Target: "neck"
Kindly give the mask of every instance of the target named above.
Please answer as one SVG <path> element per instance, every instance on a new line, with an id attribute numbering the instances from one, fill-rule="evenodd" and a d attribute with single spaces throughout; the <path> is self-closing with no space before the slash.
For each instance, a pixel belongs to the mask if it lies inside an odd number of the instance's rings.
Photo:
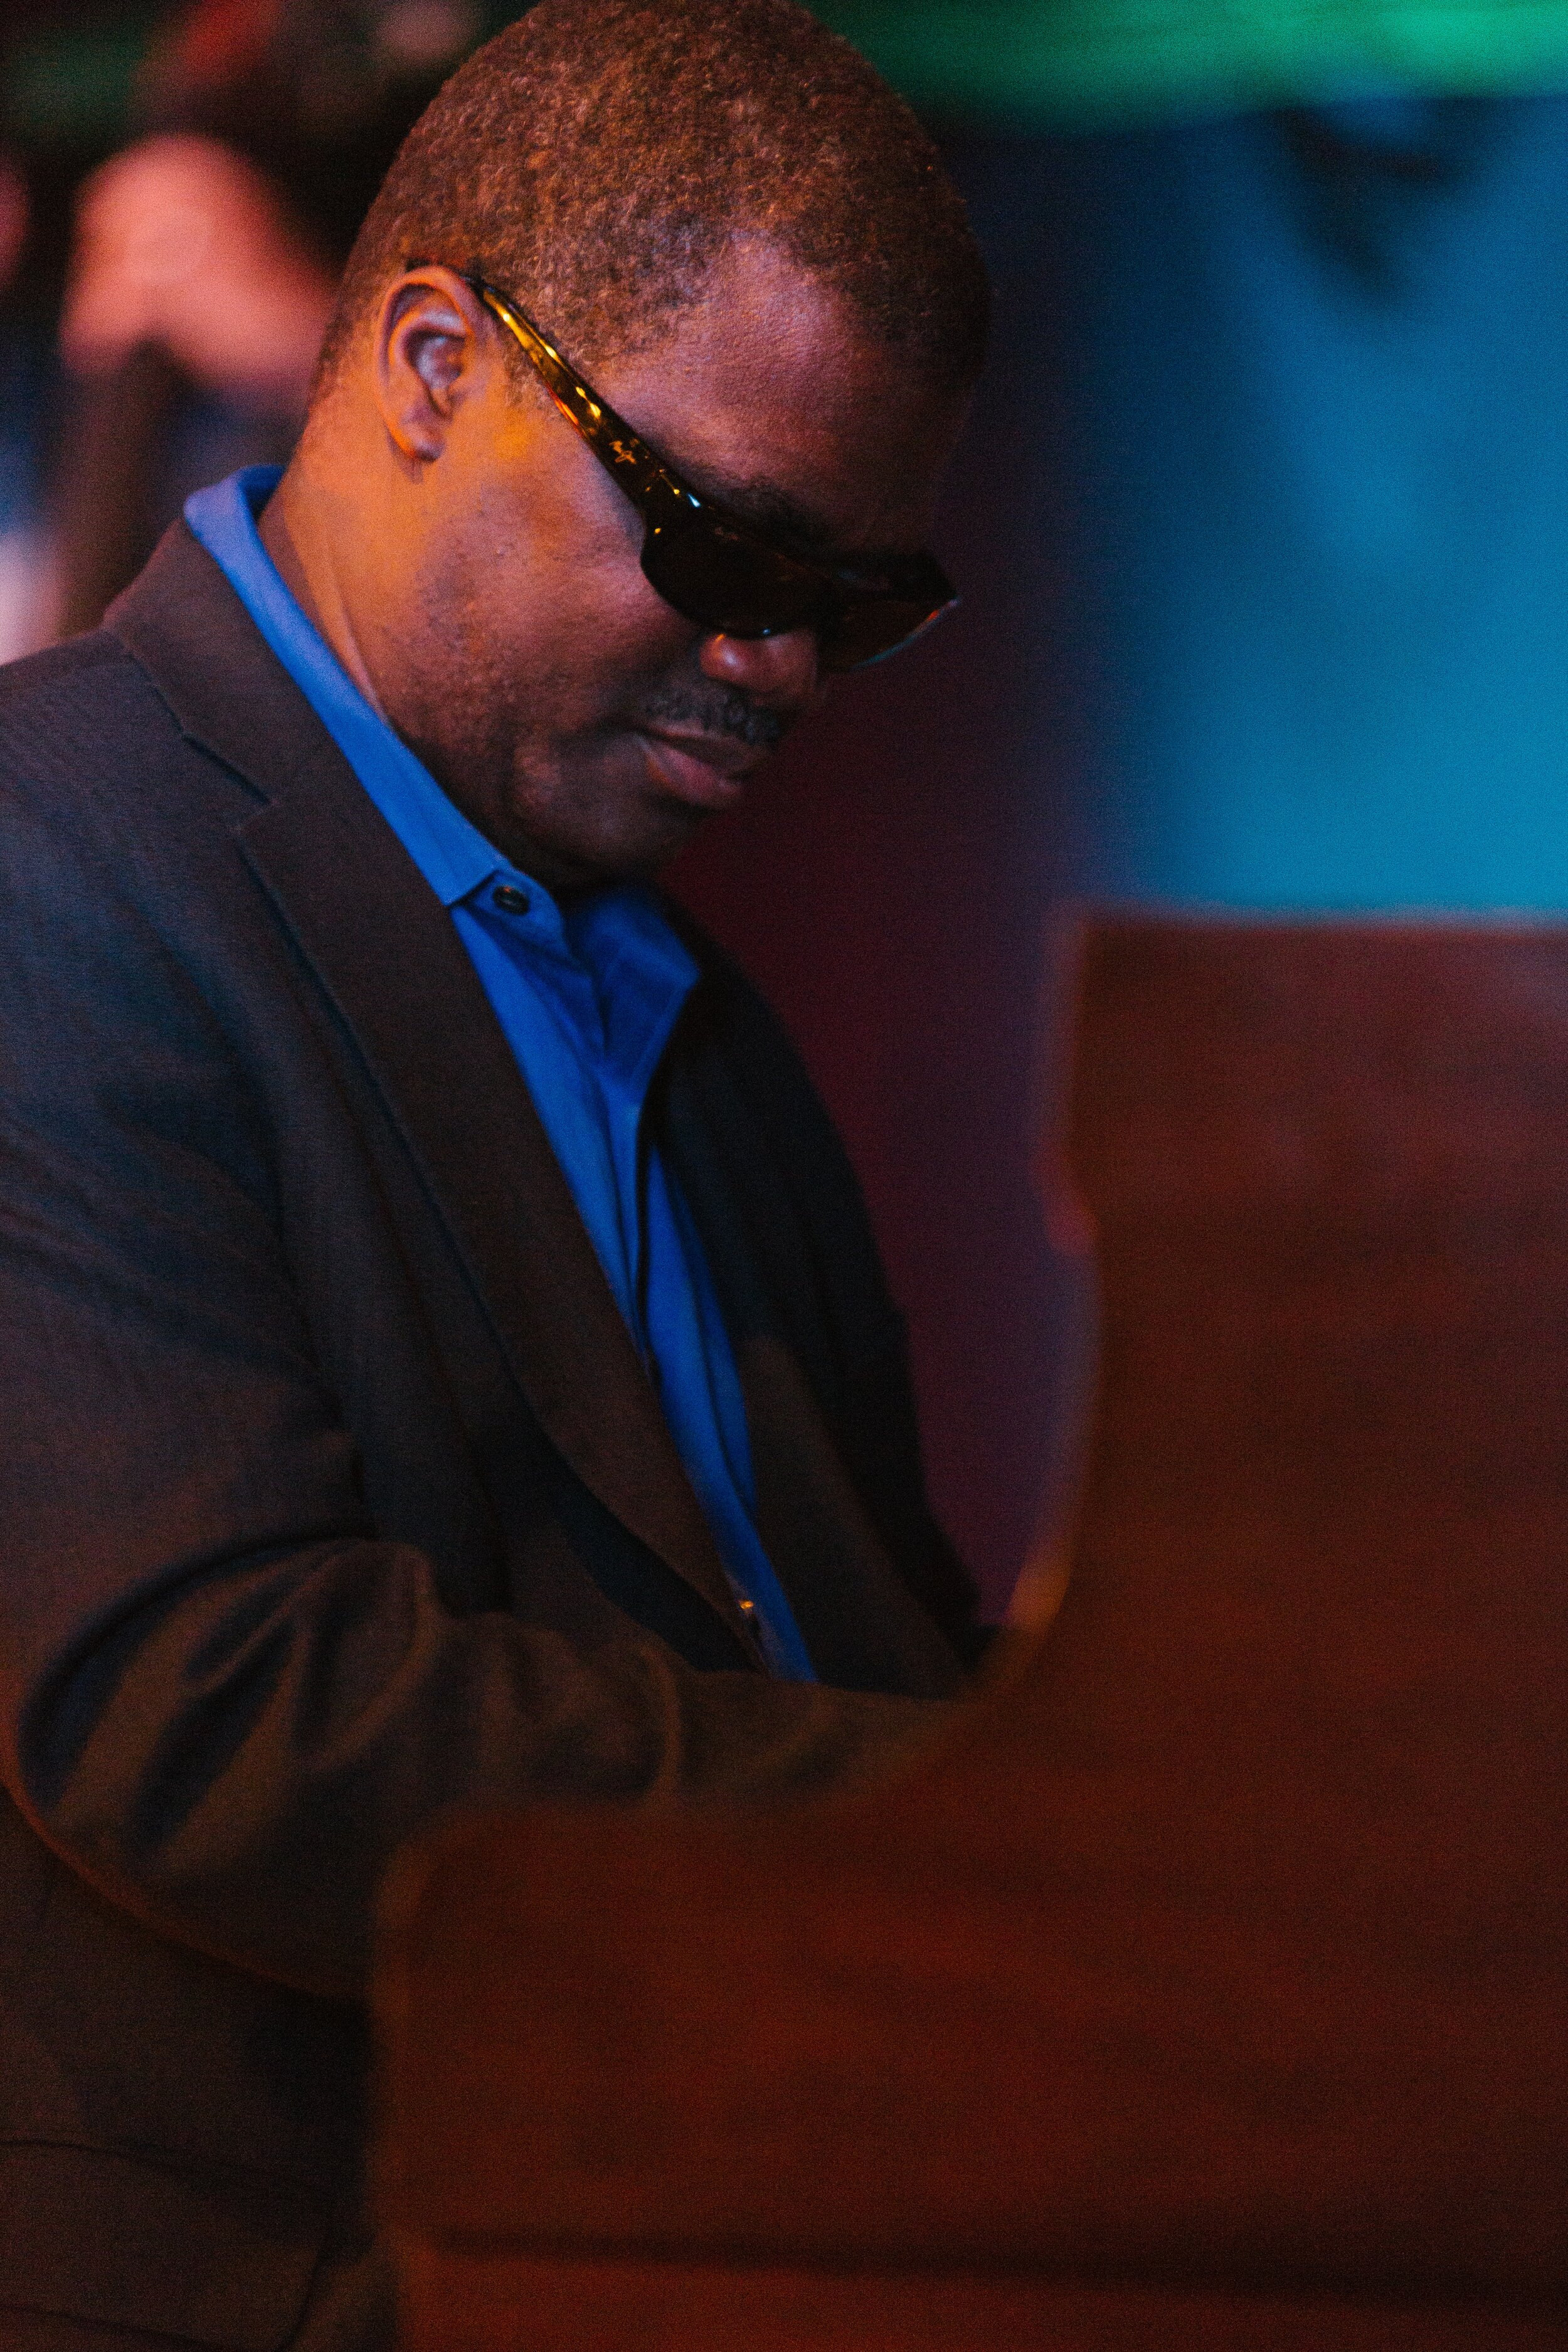
<path id="1" fill-rule="evenodd" d="M 387 715 L 363 654 L 335 553 L 333 526 L 341 502 L 331 498 L 318 477 L 321 464 L 311 448 L 309 433 L 268 500 L 258 525 L 262 542 L 292 595 L 367 702 L 384 719 Z"/>

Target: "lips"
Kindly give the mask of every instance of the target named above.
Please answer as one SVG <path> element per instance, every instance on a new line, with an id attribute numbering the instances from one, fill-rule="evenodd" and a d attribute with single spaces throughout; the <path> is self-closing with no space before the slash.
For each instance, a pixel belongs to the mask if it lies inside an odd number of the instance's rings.
<path id="1" fill-rule="evenodd" d="M 695 735 L 661 734 L 649 730 L 637 730 L 648 765 L 660 785 L 672 796 L 690 805 L 714 811 L 729 807 L 740 797 L 746 774 L 758 763 L 759 752 L 737 740 Z"/>

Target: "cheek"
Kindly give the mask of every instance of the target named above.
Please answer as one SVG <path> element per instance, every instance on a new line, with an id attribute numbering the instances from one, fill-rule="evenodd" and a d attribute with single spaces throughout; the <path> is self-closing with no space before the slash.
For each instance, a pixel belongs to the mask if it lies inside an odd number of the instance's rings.
<path id="1" fill-rule="evenodd" d="M 509 709 L 527 730 L 547 732 L 611 715 L 691 656 L 700 635 L 657 595 L 640 569 L 641 522 L 608 483 L 559 482 L 536 477 L 519 491 L 479 485 L 461 520 L 429 544 L 422 585 L 426 629 L 438 643 L 449 691 L 482 691 Z"/>
<path id="2" fill-rule="evenodd" d="M 493 637 L 506 646 L 506 657 L 523 693 L 546 693 L 563 714 L 611 715 L 624 709 L 655 681 L 689 664 L 699 635 L 647 583 L 636 559 L 622 549 L 597 562 L 579 556 L 559 562 L 531 564 L 507 593 L 488 599 Z"/>
<path id="3" fill-rule="evenodd" d="M 462 577 L 432 583 L 445 690 L 487 708 L 486 730 L 536 748 L 623 719 L 657 686 L 690 667 L 698 634 L 662 601 L 621 551 L 617 561 L 595 562 L 531 549 L 529 561 L 483 561 L 464 565 Z"/>

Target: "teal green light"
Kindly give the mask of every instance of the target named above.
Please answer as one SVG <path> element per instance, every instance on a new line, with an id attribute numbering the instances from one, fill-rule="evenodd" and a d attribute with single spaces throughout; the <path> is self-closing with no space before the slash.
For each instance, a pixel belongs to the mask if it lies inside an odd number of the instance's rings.
<path id="1" fill-rule="evenodd" d="M 816 13 L 852 39 L 915 103 L 936 110 L 1074 121 L 1124 120 L 1402 90 L 1488 94 L 1568 86 L 1568 0 L 821 0 Z"/>
<path id="2" fill-rule="evenodd" d="M 5 88 L 0 93 L 0 132 L 27 146 L 107 147 L 125 134 L 135 78 L 144 55 L 153 19 L 151 8 L 130 6 L 80 26 L 45 27 L 34 38 L 19 42 L 6 61 Z"/>

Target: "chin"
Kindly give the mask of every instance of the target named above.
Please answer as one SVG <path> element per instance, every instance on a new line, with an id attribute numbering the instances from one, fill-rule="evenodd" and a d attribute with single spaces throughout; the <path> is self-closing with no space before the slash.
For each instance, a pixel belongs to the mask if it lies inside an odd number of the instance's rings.
<path id="1" fill-rule="evenodd" d="M 550 764 L 518 761 L 508 798 L 506 839 L 491 835 L 513 862 L 551 888 L 580 888 L 647 877 L 681 852 L 710 813 L 656 789 L 641 750 L 631 738 L 619 732 L 584 756 L 584 745 L 559 751 Z"/>
<path id="2" fill-rule="evenodd" d="M 652 877 L 684 849 L 705 822 L 702 814 L 682 810 L 667 823 L 640 834 L 636 838 L 598 845 L 585 861 L 595 879 L 602 883 L 645 880 Z"/>

